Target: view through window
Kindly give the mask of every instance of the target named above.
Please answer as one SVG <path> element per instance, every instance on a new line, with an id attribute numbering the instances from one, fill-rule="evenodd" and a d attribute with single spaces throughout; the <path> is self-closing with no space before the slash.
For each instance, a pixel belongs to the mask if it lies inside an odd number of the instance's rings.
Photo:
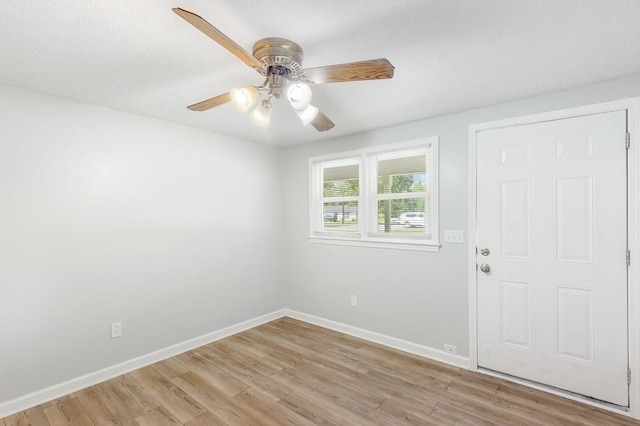
<path id="1" fill-rule="evenodd" d="M 311 177 L 311 239 L 340 240 L 371 245 L 378 243 L 417 246 L 438 246 L 437 209 L 438 192 L 437 138 L 427 138 L 416 141 L 310 159 Z"/>

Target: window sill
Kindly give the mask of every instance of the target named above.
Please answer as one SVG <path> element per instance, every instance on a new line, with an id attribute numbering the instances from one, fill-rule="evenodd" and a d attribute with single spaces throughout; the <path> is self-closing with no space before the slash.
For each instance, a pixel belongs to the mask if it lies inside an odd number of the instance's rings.
<path id="1" fill-rule="evenodd" d="M 380 248 L 400 250 L 420 251 L 433 252 L 439 252 L 441 245 L 437 243 L 431 242 L 427 243 L 418 241 L 409 241 L 369 239 L 365 240 L 358 237 L 354 238 L 339 236 L 311 235 L 308 240 L 312 243 L 350 246 L 376 248 Z"/>

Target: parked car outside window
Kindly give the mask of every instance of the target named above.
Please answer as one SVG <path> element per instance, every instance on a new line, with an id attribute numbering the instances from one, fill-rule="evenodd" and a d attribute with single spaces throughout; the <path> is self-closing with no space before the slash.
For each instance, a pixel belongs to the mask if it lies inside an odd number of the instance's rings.
<path id="1" fill-rule="evenodd" d="M 407 212 L 400 215 L 398 219 L 398 223 L 408 228 L 415 227 L 424 227 L 425 224 L 424 219 L 424 212 Z"/>
<path id="2" fill-rule="evenodd" d="M 338 214 L 334 212 L 334 213 L 329 212 L 325 212 L 324 215 L 324 221 L 330 221 L 334 222 L 338 221 Z"/>

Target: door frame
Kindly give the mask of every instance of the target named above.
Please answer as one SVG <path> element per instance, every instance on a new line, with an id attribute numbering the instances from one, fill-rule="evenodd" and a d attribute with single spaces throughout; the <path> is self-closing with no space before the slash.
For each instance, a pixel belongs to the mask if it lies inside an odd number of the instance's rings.
<path id="1" fill-rule="evenodd" d="M 640 419 L 640 172 L 640 97 L 553 111 L 469 125 L 468 226 L 469 243 L 468 248 L 469 307 L 469 358 L 471 370 L 492 374 L 478 368 L 477 301 L 477 282 L 476 259 L 477 235 L 477 170 L 476 166 L 477 156 L 477 133 L 484 130 L 516 126 L 622 110 L 627 110 L 627 124 L 631 142 L 628 152 L 628 174 L 627 179 L 628 201 L 628 247 L 631 253 L 631 261 L 628 270 L 628 357 L 631 368 L 631 383 L 629 389 L 629 410 L 625 412 L 607 405 L 589 401 L 578 396 L 522 380 L 500 375 L 500 377 L 514 381 L 552 393 L 622 414 L 626 414 L 636 419 Z"/>

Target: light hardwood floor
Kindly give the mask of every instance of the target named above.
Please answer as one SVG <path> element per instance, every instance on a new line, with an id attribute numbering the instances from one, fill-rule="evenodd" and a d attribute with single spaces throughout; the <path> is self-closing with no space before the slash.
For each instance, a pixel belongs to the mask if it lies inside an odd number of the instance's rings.
<path id="1" fill-rule="evenodd" d="M 640 424 L 624 417 L 521 386 L 418 357 L 288 318 L 283 318 L 155 364 L 0 420 L 0 426 L 29 425 L 188 425 L 255 425 L 360 424 L 398 425 L 402 424 L 567 425 L 575 424 L 604 425 Z"/>

